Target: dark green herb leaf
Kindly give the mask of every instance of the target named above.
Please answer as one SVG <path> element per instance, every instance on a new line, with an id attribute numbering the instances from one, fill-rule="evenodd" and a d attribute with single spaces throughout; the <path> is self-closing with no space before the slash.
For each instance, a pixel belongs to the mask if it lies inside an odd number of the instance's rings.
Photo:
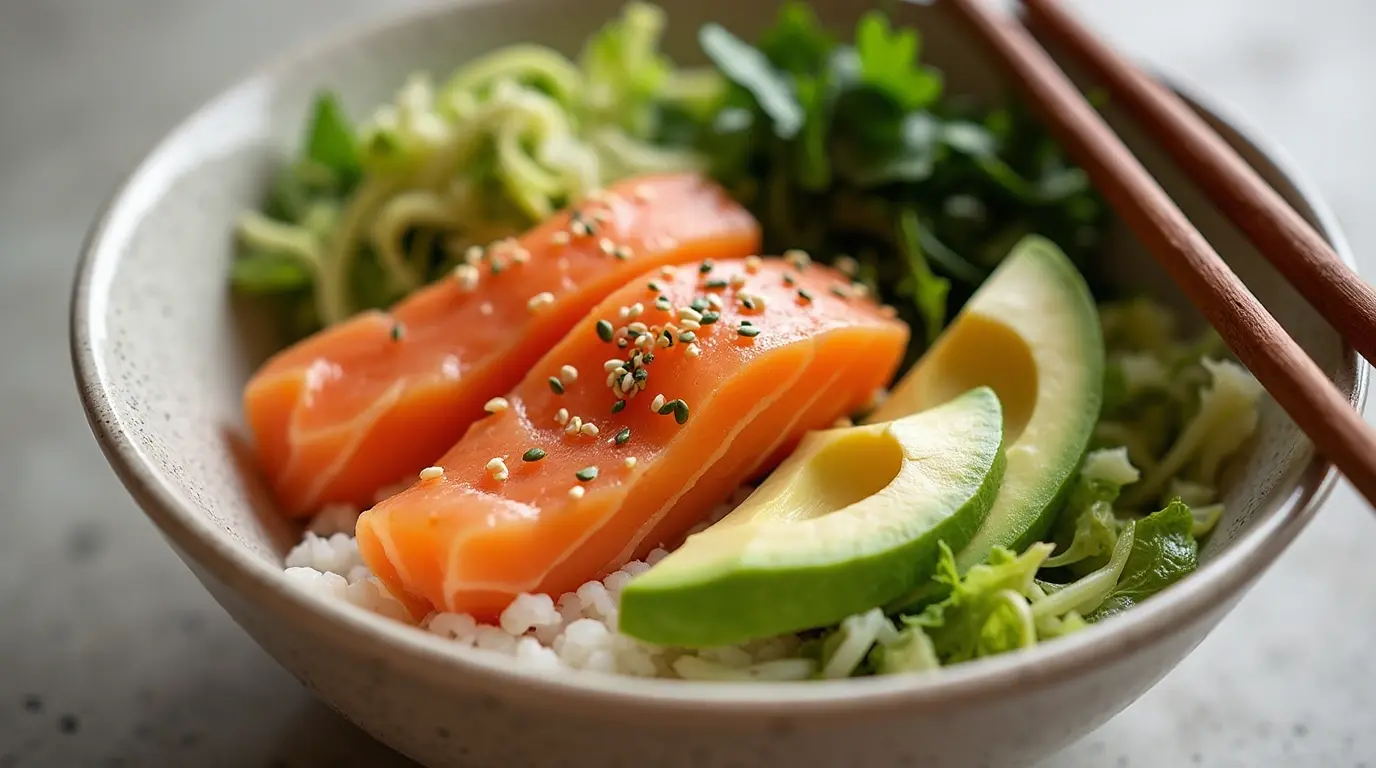
<path id="1" fill-rule="evenodd" d="M 314 103 L 312 119 L 308 130 L 305 155 L 308 160 L 330 169 L 342 179 L 355 177 L 359 171 L 359 153 L 354 131 L 336 95 L 328 90 L 318 94 Z"/>
<path id="2" fill-rule="evenodd" d="M 703 50 L 726 77 L 749 92 L 772 121 L 775 134 L 782 139 L 792 139 L 803 126 L 804 115 L 785 77 L 773 67 L 764 55 L 717 24 L 709 23 L 702 27 L 699 38 Z"/>
<path id="3" fill-rule="evenodd" d="M 926 260 L 920 238 L 921 225 L 916 212 L 908 207 L 899 216 L 899 243 L 908 264 L 908 274 L 906 278 L 912 300 L 922 320 L 928 344 L 934 341 L 944 327 L 946 312 L 946 300 L 950 287 L 949 280 L 933 275 Z"/>
<path id="4" fill-rule="evenodd" d="M 905 110 L 925 107 L 935 102 L 942 92 L 943 83 L 940 74 L 918 63 L 919 41 L 917 32 L 912 29 L 893 30 L 883 12 L 874 9 L 863 16 L 856 28 L 856 47 L 865 83 L 883 92 Z"/>

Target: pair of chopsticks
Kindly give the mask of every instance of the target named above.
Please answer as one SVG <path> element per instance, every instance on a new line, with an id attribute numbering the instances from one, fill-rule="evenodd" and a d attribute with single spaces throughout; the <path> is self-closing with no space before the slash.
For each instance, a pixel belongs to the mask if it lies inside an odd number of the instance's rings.
<path id="1" fill-rule="evenodd" d="M 1275 400 L 1370 503 L 1376 506 L 1376 437 L 1340 391 L 1256 299 L 1022 24 L 994 10 L 982 0 L 949 0 L 1012 74 L 1028 99 L 1114 209 Z M 1029 24 L 1080 61 L 1116 102 L 1124 106 L 1299 293 L 1367 360 L 1376 363 L 1376 293 L 1349 269 L 1315 230 L 1181 100 L 1110 49 L 1053 0 L 1021 0 Z"/>

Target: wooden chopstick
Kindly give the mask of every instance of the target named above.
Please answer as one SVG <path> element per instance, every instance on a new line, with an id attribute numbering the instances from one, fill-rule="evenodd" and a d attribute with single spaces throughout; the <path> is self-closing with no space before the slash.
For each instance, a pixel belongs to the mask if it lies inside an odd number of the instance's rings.
<path id="1" fill-rule="evenodd" d="M 1315 309 L 1366 359 L 1376 364 L 1376 292 L 1336 255 L 1327 242 L 1235 151 L 1174 93 L 1154 81 L 1099 39 L 1055 0 L 1022 0 L 1029 23 L 1037 33 L 1065 48 L 1105 87 L 1115 102 L 1123 105 L 1220 209 Z"/>
<path id="2" fill-rule="evenodd" d="M 1376 436 L 1327 377 L 1245 287 L 1172 200 L 1021 24 L 1014 23 L 979 0 L 949 0 L 1008 70 L 1053 131 L 1113 208 L 1275 400 L 1372 505 L 1376 505 Z"/>

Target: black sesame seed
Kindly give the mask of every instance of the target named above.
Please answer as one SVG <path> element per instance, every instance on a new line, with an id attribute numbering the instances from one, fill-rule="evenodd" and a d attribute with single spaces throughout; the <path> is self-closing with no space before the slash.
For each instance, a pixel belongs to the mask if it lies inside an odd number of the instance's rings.
<path id="1" fill-rule="evenodd" d="M 711 272 L 714 267 L 713 263 L 710 259 L 704 261 L 699 267 L 699 272 L 702 274 L 706 274 Z"/>
<path id="2" fill-rule="evenodd" d="M 675 407 L 674 404 L 677 401 L 668 401 L 658 409 L 658 415 L 667 415 L 673 412 Z"/>
<path id="3" fill-rule="evenodd" d="M 798 289 L 797 293 L 800 298 L 806 302 L 812 302 L 814 297 L 812 293 L 806 289 Z"/>
<path id="4" fill-rule="evenodd" d="M 633 380 L 639 382 L 648 380 L 648 372 L 643 368 L 636 368 L 632 374 Z"/>
<path id="5" fill-rule="evenodd" d="M 598 321 L 596 325 L 596 332 L 601 341 L 608 342 L 612 341 L 614 329 L 611 323 L 604 319 Z"/>
<path id="6" fill-rule="evenodd" d="M 700 297 L 694 299 L 690 304 L 691 308 L 700 313 L 704 312 L 710 305 L 707 299 Z"/>
<path id="7" fill-rule="evenodd" d="M 547 452 L 542 449 L 537 447 L 533 447 L 525 452 L 522 457 L 523 461 L 528 462 L 536 462 L 541 460 L 547 456 Z"/>
<path id="8" fill-rule="evenodd" d="M 738 330 L 738 334 L 744 337 L 751 338 L 756 337 L 760 333 L 759 329 L 748 325 L 742 325 Z"/>
<path id="9" fill-rule="evenodd" d="M 588 482 L 596 478 L 598 474 L 598 468 L 595 466 L 588 466 L 576 472 L 575 476 L 579 481 Z"/>
<path id="10" fill-rule="evenodd" d="M 729 284 L 727 280 L 714 279 L 706 282 L 705 287 L 709 289 L 719 289 L 728 287 Z"/>
<path id="11" fill-rule="evenodd" d="M 611 411 L 613 414 L 621 412 L 626 406 L 626 400 L 618 400 L 612 405 Z"/>
<path id="12" fill-rule="evenodd" d="M 674 400 L 674 414 L 675 420 L 679 425 L 685 424 L 689 417 L 689 409 L 687 404 L 683 399 Z"/>
<path id="13" fill-rule="evenodd" d="M 720 314 L 716 312 L 707 312 L 702 315 L 700 322 L 700 325 L 708 325 L 716 323 L 720 318 Z"/>
<path id="14" fill-rule="evenodd" d="M 629 427 L 623 427 L 615 436 L 614 440 L 617 445 L 622 445 L 630 439 L 631 435 L 631 431 Z"/>
<path id="15" fill-rule="evenodd" d="M 564 395 L 565 389 L 563 382 L 558 377 L 552 376 L 547 380 L 552 391 L 557 395 Z"/>
<path id="16" fill-rule="evenodd" d="M 390 336 L 392 341 L 399 342 L 405 337 L 405 326 L 399 322 L 394 322 L 390 331 Z"/>

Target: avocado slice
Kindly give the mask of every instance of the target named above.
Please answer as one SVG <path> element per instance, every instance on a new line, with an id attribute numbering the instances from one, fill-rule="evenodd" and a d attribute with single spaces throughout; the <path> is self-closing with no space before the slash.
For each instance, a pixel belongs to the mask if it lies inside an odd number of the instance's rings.
<path id="1" fill-rule="evenodd" d="M 1002 408 L 993 390 L 980 386 L 941 405 L 891 422 L 808 433 L 793 453 L 734 511 L 706 530 L 689 537 L 681 547 L 626 586 L 621 597 L 620 631 L 647 642 L 688 647 L 717 646 L 823 626 L 905 595 L 932 574 L 941 539 L 957 548 L 968 542 L 996 496 L 1004 465 Z"/>
<path id="2" fill-rule="evenodd" d="M 1086 450 L 1100 413 L 1105 355 L 1096 305 L 1082 276 L 1059 248 L 1042 237 L 1030 236 L 1019 241 L 934 344 L 894 388 L 886 401 L 865 422 L 886 422 L 939 405 L 975 386 L 991 386 L 1003 403 L 1007 464 L 997 499 L 972 540 L 957 552 L 956 562 L 961 573 L 984 560 L 996 545 L 1019 552 L 1048 532 L 1060 500 Z"/>

